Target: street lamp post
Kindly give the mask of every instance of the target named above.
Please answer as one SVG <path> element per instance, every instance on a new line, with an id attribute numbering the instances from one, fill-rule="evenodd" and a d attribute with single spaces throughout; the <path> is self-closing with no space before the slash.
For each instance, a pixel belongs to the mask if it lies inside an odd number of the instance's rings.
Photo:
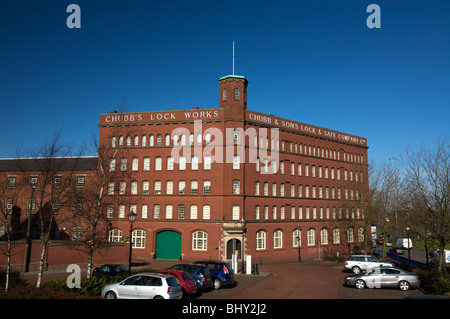
<path id="1" fill-rule="evenodd" d="M 300 235 L 301 228 L 299 224 L 298 225 L 296 228 L 298 232 L 297 234 L 297 238 L 298 252 L 298 260 L 299 264 L 301 262 L 301 258 L 300 247 L 301 246 L 300 243 L 301 238 Z"/>
<path id="2" fill-rule="evenodd" d="M 410 227 L 406 227 L 407 233 L 407 242 L 408 256 L 408 260 L 409 264 L 411 264 L 410 253 L 411 248 L 410 245 Z"/>
<path id="3" fill-rule="evenodd" d="M 133 223 L 136 219 L 137 214 L 133 212 L 133 210 L 131 210 L 131 211 L 128 215 L 128 219 L 130 223 L 130 242 L 129 259 L 129 272 L 131 275 L 131 270 L 132 252 L 132 239 Z"/>
<path id="4" fill-rule="evenodd" d="M 242 233 L 241 250 L 241 273 L 244 274 L 244 241 L 245 237 L 244 237 L 246 230 L 246 226 L 245 228 L 246 222 L 243 218 L 241 221 L 242 229 Z"/>

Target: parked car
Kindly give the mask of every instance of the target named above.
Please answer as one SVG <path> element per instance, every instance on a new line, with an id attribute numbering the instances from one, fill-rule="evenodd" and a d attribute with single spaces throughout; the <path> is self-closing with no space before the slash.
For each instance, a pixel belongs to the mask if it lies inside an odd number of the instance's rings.
<path id="1" fill-rule="evenodd" d="M 187 272 L 179 270 L 164 270 L 160 273 L 176 276 L 180 282 L 182 286 L 182 290 L 183 294 L 184 297 L 195 294 L 198 292 L 198 288 L 196 283 L 194 279 Z"/>
<path id="2" fill-rule="evenodd" d="M 197 285 L 200 290 L 205 291 L 209 290 L 213 287 L 212 278 L 211 274 L 207 267 L 203 265 L 191 264 L 177 264 L 169 268 L 169 270 L 180 270 L 185 271 L 190 274 L 195 281 Z"/>
<path id="3" fill-rule="evenodd" d="M 102 298 L 111 299 L 179 299 L 183 297 L 181 282 L 175 277 L 167 274 L 147 273 L 134 275 L 118 283 L 111 284 L 104 287 L 101 292 Z"/>
<path id="4" fill-rule="evenodd" d="M 370 255 L 351 255 L 346 261 L 344 265 L 344 269 L 351 270 L 354 274 L 358 274 L 362 272 L 367 272 L 372 268 L 384 266 L 389 267 L 394 267 L 394 263 L 380 261 L 379 259 L 374 256 Z"/>
<path id="5" fill-rule="evenodd" d="M 405 270 L 393 267 L 381 267 L 379 268 L 375 268 L 364 274 L 355 274 L 346 277 L 344 284 L 347 286 L 352 286 L 361 289 L 366 287 L 371 288 L 390 288 L 397 287 L 401 290 L 405 291 L 411 288 L 415 288 L 420 286 L 420 281 L 417 274 L 405 271 Z"/>
<path id="6" fill-rule="evenodd" d="M 219 289 L 226 286 L 232 286 L 236 285 L 234 277 L 234 271 L 228 263 L 220 261 L 197 261 L 193 263 L 202 264 L 207 266 L 211 274 L 213 282 L 214 289 Z"/>
<path id="7" fill-rule="evenodd" d="M 393 247 L 389 249 L 389 252 L 393 254 L 399 255 L 403 255 L 404 253 L 404 252 L 403 248 L 399 247 Z"/>
<path id="8" fill-rule="evenodd" d="M 127 273 L 128 269 L 120 265 L 114 264 L 106 264 L 99 267 L 95 268 L 92 275 L 93 277 L 112 276 L 116 276 L 123 273 Z"/>

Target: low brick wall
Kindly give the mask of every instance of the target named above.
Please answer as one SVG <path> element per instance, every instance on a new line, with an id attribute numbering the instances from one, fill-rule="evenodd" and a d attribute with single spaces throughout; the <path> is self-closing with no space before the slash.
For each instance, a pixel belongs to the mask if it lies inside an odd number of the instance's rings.
<path id="1" fill-rule="evenodd" d="M 87 246 L 73 241 L 50 241 L 48 247 L 45 259 L 45 271 L 54 270 L 66 269 L 67 265 L 72 264 L 78 264 L 80 265 L 87 264 L 88 259 Z M 129 251 L 129 246 L 124 243 L 106 243 L 103 245 L 95 248 L 92 261 L 94 265 L 99 265 L 107 263 L 124 263 L 128 261 Z M 23 269 L 26 245 L 24 241 L 20 241 L 12 243 L 11 256 L 11 266 L 13 270 L 22 271 Z M 31 246 L 29 271 L 37 271 L 39 268 L 39 263 L 42 252 L 42 243 L 38 240 L 33 240 Z M 0 242 L 0 267 L 6 267 L 7 263 L 7 244 L 4 242 Z"/>

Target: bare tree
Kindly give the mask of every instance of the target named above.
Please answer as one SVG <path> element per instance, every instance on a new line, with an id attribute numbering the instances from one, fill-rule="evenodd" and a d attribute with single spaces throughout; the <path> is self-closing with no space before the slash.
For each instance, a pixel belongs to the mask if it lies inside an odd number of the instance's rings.
<path id="1" fill-rule="evenodd" d="M 53 137 L 46 142 L 41 148 L 31 152 L 27 158 L 18 161 L 25 184 L 29 184 L 33 190 L 33 196 L 28 218 L 28 225 L 31 225 L 32 212 L 35 208 L 37 211 L 38 228 L 42 247 L 39 264 L 38 278 L 36 284 L 37 289 L 41 287 L 43 273 L 48 246 L 51 235 L 54 230 L 55 216 L 63 207 L 73 207 L 73 201 L 66 195 L 71 187 L 74 187 L 73 179 L 81 153 L 74 155 L 72 148 L 61 143 L 60 138 L 60 134 L 56 133 Z M 29 226 L 26 234 L 29 239 Z"/>
<path id="2" fill-rule="evenodd" d="M 437 243 L 439 250 L 439 254 L 438 269 L 442 271 L 444 262 L 443 258 L 445 245 L 450 241 L 450 211 L 449 207 L 450 199 L 450 153 L 449 142 L 447 138 L 442 138 L 437 140 L 433 148 L 423 145 L 417 150 L 408 148 L 403 159 L 403 163 L 407 173 L 408 180 L 426 209 L 423 213 L 426 221 L 425 225 L 431 228 L 427 231 L 432 233 Z"/>
<path id="3" fill-rule="evenodd" d="M 17 207 L 16 205 L 22 189 L 21 187 L 17 187 L 16 182 L 17 182 L 16 177 L 9 177 L 5 175 L 0 175 L 0 224 L 2 229 L 0 237 L 6 240 L 6 251 L 1 250 L 7 256 L 6 274 L 5 287 L 5 291 L 9 290 L 11 267 L 11 253 L 13 246 L 13 231 L 12 227 L 13 223 L 12 219 L 14 218 L 13 214 Z"/>

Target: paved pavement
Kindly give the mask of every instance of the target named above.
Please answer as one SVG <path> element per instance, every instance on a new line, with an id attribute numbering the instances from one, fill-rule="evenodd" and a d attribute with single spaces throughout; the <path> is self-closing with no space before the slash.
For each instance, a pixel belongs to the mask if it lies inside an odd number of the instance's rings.
<path id="1" fill-rule="evenodd" d="M 247 275 L 235 274 L 235 278 L 238 283 L 236 287 L 219 289 L 207 292 L 198 297 L 199 300 L 212 299 L 400 299 L 412 296 L 423 295 L 420 290 L 414 289 L 404 292 L 397 289 L 359 289 L 343 286 L 344 279 L 349 273 L 345 272 L 342 264 L 315 260 L 305 260 L 301 263 L 295 262 L 275 262 L 265 263 L 259 266 L 260 275 Z M 137 262 L 133 266 L 133 270 L 164 270 L 179 261 L 146 260 Z M 43 282 L 60 278 L 67 278 L 69 274 L 62 271 L 44 272 Z M 37 273 L 29 273 L 24 276 L 30 283 L 36 284 Z"/>

